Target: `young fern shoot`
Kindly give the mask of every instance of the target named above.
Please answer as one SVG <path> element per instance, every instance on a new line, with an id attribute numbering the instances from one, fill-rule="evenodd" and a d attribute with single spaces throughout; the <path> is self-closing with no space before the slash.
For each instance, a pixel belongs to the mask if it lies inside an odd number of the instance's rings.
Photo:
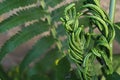
<path id="1" fill-rule="evenodd" d="M 103 73 L 106 75 L 112 74 L 113 73 L 112 62 L 112 45 L 111 45 L 115 36 L 115 32 L 113 23 L 111 21 L 106 13 L 100 6 L 100 4 L 98 0 L 94 0 L 91 2 L 88 1 L 84 4 L 86 5 L 81 6 L 80 11 L 78 12 L 76 12 L 75 4 L 74 3 L 69 5 L 69 6 L 65 8 L 64 14 L 65 14 L 64 18 L 61 18 L 62 21 L 67 33 L 68 39 L 69 50 L 68 51 L 69 58 L 73 61 L 77 68 L 75 69 L 79 72 L 78 73 L 80 80 L 96 80 L 96 73 L 92 73 L 96 71 L 94 71 L 94 65 L 95 65 L 94 61 L 99 60 L 97 61 L 101 64 L 102 68 L 101 68 Z M 90 19 L 89 20 L 90 25 L 88 26 L 83 25 L 79 25 L 79 23 L 82 23 L 79 21 L 83 19 L 84 18 Z M 94 30 L 97 28 L 98 29 L 100 33 L 96 33 Z M 88 31 L 84 30 L 88 27 L 89 30 Z"/>

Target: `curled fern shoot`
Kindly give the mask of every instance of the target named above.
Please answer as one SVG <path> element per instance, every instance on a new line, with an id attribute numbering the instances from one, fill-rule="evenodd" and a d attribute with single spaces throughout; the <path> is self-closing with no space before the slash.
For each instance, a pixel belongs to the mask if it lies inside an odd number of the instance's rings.
<path id="1" fill-rule="evenodd" d="M 67 32 L 69 49 L 68 48 L 68 53 L 69 57 L 73 62 L 76 66 L 78 68 L 76 68 L 80 77 L 81 80 L 94 80 L 95 74 L 90 74 L 95 71 L 91 69 L 92 68 L 90 67 L 95 65 L 95 62 L 97 59 L 100 64 L 101 64 L 103 73 L 106 75 L 112 74 L 113 73 L 112 64 L 112 43 L 115 36 L 114 24 L 111 22 L 108 16 L 105 11 L 101 8 L 98 0 L 93 0 L 93 3 L 88 2 L 82 6 L 81 5 L 81 9 L 78 13 L 76 10 L 74 2 L 67 7 L 66 6 L 64 13 L 64 17 L 62 18 L 61 19 L 65 28 L 66 32 Z M 80 24 L 80 20 L 84 17 L 87 18 L 90 20 L 90 24 L 92 24 L 88 26 L 82 25 L 78 25 Z M 96 33 L 95 30 L 96 29 L 98 29 L 100 33 Z M 88 27 L 89 30 L 88 31 L 84 30 Z"/>

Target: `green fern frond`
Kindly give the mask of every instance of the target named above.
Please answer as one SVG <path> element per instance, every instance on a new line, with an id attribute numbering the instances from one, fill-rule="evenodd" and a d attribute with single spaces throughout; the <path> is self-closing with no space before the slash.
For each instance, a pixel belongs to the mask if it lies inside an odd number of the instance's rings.
<path id="1" fill-rule="evenodd" d="M 58 25 L 58 27 L 56 29 L 57 35 L 58 37 L 66 35 L 66 33 L 64 27 L 63 28 L 62 24 Z"/>
<path id="2" fill-rule="evenodd" d="M 35 8 L 26 9 L 28 10 L 23 10 L 19 12 L 18 13 L 17 15 L 15 14 L 8 18 L 2 22 L 0 24 L 0 32 L 3 32 L 8 30 L 12 28 L 20 25 L 23 24 L 28 21 L 39 19 L 42 17 L 44 17 L 45 14 L 47 14 L 44 10 L 43 11 L 41 7 L 33 7 Z"/>
<path id="3" fill-rule="evenodd" d="M 55 6 L 65 0 L 53 0 L 55 1 L 51 0 L 44 0 L 46 4 L 47 5 L 52 7 L 56 7 Z"/>
<path id="4" fill-rule="evenodd" d="M 21 7 L 22 6 L 26 6 L 37 2 L 37 0 L 9 0 L 11 1 L 7 0 L 2 0 L 4 1 L 0 3 L 0 15 L 4 13 L 9 12 L 9 11 L 14 9 L 15 8 Z"/>
<path id="5" fill-rule="evenodd" d="M 116 22 L 118 23 L 115 23 L 115 33 L 118 34 L 120 33 L 120 22 Z M 116 42 L 117 41 L 120 45 L 120 35 L 115 35 Z"/>
<path id="6" fill-rule="evenodd" d="M 38 42 L 33 46 L 33 50 L 32 48 L 24 58 L 20 65 L 20 72 L 22 72 L 25 68 L 27 65 L 28 65 L 37 58 L 44 54 L 46 51 L 47 53 L 47 51 L 51 46 L 54 42 L 55 41 L 52 36 L 44 36 L 42 39 L 38 40 Z"/>
<path id="7" fill-rule="evenodd" d="M 63 6 L 55 10 L 51 13 L 52 21 L 53 22 L 54 22 L 57 21 L 55 22 L 60 21 L 60 16 L 63 16 L 64 10 L 67 5 L 65 6 Z"/>
<path id="8" fill-rule="evenodd" d="M 47 22 L 40 21 L 36 23 L 34 23 L 34 24 L 27 27 L 25 27 L 18 33 L 12 37 L 7 41 L 6 42 L 2 47 L 0 53 L 0 62 L 4 56 L 8 53 L 9 53 L 15 49 L 16 47 L 29 40 L 35 36 L 41 33 L 43 33 L 43 32 L 48 30 L 48 24 L 45 23 Z"/>
<path id="9" fill-rule="evenodd" d="M 50 73 L 52 73 L 52 75 L 56 75 L 56 66 L 58 63 L 59 59 L 62 59 L 60 58 L 64 56 L 58 51 L 58 48 L 52 48 L 54 49 L 50 49 L 46 54 L 41 57 L 43 58 L 39 58 L 39 62 L 38 60 L 36 64 L 35 62 L 35 66 L 32 67 L 36 70 L 37 75 L 38 74 L 42 74 L 47 75 L 48 78 L 49 76 L 49 80 L 56 80 L 52 77 L 54 76 L 48 75 L 48 71 Z M 66 66 L 65 64 L 64 66 Z M 28 68 L 27 69 L 28 71 Z M 40 78 L 40 80 L 41 80 L 41 79 Z"/>
<path id="10" fill-rule="evenodd" d="M 66 5 L 60 7 L 52 11 L 51 15 L 52 19 L 52 22 L 57 21 L 55 22 L 60 21 L 60 17 L 65 15 L 63 14 L 64 12 L 65 7 L 69 5 L 70 4 L 66 4 Z M 81 0 L 79 1 L 75 1 L 73 2 L 77 4 L 76 5 L 77 9 L 75 10 L 79 11 L 81 9 L 78 7 L 82 6 L 84 1 L 87 1 L 85 0 Z"/>
<path id="11" fill-rule="evenodd" d="M 35 67 L 39 70 L 41 70 L 40 74 L 41 73 L 46 72 L 46 71 L 50 69 L 48 68 L 53 68 L 51 67 L 56 65 L 55 62 L 55 61 L 59 59 L 59 58 L 63 56 L 59 53 L 58 48 L 52 48 L 54 49 L 49 49 L 51 50 L 47 52 L 42 59 L 40 59 L 39 63 L 38 61 L 36 65 L 38 65 L 33 67 Z M 48 59 L 49 59 L 49 60 L 48 61 Z M 58 62 L 56 62 L 56 63 L 57 63 Z"/>

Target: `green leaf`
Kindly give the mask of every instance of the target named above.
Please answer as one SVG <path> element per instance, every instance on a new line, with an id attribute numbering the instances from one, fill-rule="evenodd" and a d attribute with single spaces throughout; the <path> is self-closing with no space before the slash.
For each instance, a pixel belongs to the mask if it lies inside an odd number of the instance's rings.
<path id="1" fill-rule="evenodd" d="M 61 23 L 60 25 L 58 25 L 57 29 L 56 27 L 57 36 L 60 37 L 58 36 L 62 36 L 66 35 L 65 29 Z"/>
<path id="2" fill-rule="evenodd" d="M 107 76 L 106 79 L 107 80 L 120 80 L 120 75 L 116 72 L 115 72 L 112 74 Z"/>
<path id="3" fill-rule="evenodd" d="M 66 7 L 70 4 L 67 4 L 63 6 L 58 8 L 53 11 L 52 11 L 51 15 L 52 19 L 52 22 L 56 21 L 60 21 L 60 17 L 64 16 L 63 12 L 64 13 L 65 6 Z M 79 11 L 81 6 L 83 5 L 84 1 L 87 1 L 85 0 L 78 0 L 80 1 L 75 1 L 73 2 L 77 5 L 75 5 L 77 13 Z"/>
<path id="4" fill-rule="evenodd" d="M 22 6 L 26 6 L 34 3 L 38 1 L 36 0 L 9 0 L 11 1 L 7 0 L 2 0 L 4 1 L 0 3 L 0 15 L 4 13 L 14 9 L 15 8 L 21 7 Z"/>
<path id="5" fill-rule="evenodd" d="M 57 36 L 56 34 L 58 41 L 60 37 L 62 40 L 60 40 L 60 42 L 62 45 L 61 51 L 63 52 L 63 51 L 68 49 L 67 39 L 65 38 L 66 34 L 66 32 L 62 24 L 58 25 L 58 27 L 56 28 Z"/>
<path id="6" fill-rule="evenodd" d="M 44 17 L 45 13 L 46 15 L 45 11 L 43 11 L 41 7 L 33 7 L 35 8 L 26 9 L 28 10 L 23 10 L 19 12 L 17 13 L 19 14 L 15 14 L 8 18 L 2 22 L 0 24 L 0 32 L 3 32 L 8 30 L 14 27 L 16 27 L 20 25 L 25 23 L 26 22 L 33 20 L 40 19 L 42 17 Z"/>
<path id="7" fill-rule="evenodd" d="M 50 80 L 57 80 L 55 78 L 56 74 L 55 71 L 56 63 L 63 54 L 58 51 L 58 48 L 54 48 L 52 49 L 45 54 L 41 56 L 43 57 L 39 59 L 41 60 L 39 61 L 35 64 L 34 68 L 38 75 L 39 74 L 43 74 L 48 76 Z"/>
<path id="8" fill-rule="evenodd" d="M 45 73 L 49 71 L 53 68 L 53 70 L 55 65 L 56 67 L 55 61 L 56 63 L 56 59 L 57 61 L 60 56 L 61 58 L 61 53 L 59 53 L 57 48 L 53 48 L 55 49 L 52 49 L 45 54 L 47 55 L 43 55 L 45 56 L 41 59 L 39 60 L 41 61 L 37 62 L 35 67 L 37 70 L 38 71 L 41 73 Z"/>
<path id="9" fill-rule="evenodd" d="M 35 36 L 41 33 L 43 33 L 43 32 L 48 30 L 48 26 L 47 22 L 40 21 L 38 22 L 33 24 L 27 27 L 24 27 L 22 30 L 12 37 L 7 41 L 6 42 L 2 47 L 0 51 L 0 62 L 4 56 L 8 53 L 9 53 L 15 49 L 16 47 L 29 40 Z"/>
<path id="10" fill-rule="evenodd" d="M 70 74 L 70 79 L 68 80 L 80 80 L 76 74 L 77 71 L 76 70 L 72 70 L 71 72 L 70 70 L 69 76 Z"/>
<path id="11" fill-rule="evenodd" d="M 120 34 L 119 36 L 120 30 L 120 22 L 116 23 L 114 24 L 116 24 L 115 29 L 115 34 L 116 32 L 115 38 L 119 43 L 120 45 Z"/>
<path id="12" fill-rule="evenodd" d="M 113 54 L 113 65 L 114 71 L 117 71 L 119 69 L 120 65 L 120 54 Z"/>
<path id="13" fill-rule="evenodd" d="M 6 72 L 4 70 L 0 64 L 0 80 L 11 80 L 8 76 Z"/>
<path id="14" fill-rule="evenodd" d="M 51 80 L 48 78 L 49 77 L 43 74 L 36 74 L 38 75 L 32 75 L 34 76 L 30 77 L 30 80 Z"/>
<path id="15" fill-rule="evenodd" d="M 79 20 L 79 25 L 85 25 L 83 26 L 88 27 L 90 24 L 90 20 L 88 18 L 84 17 Z"/>
<path id="16" fill-rule="evenodd" d="M 62 2 L 63 1 L 65 0 L 53 0 L 55 1 L 51 0 L 45 0 L 46 5 L 53 7 Z"/>
<path id="17" fill-rule="evenodd" d="M 50 36 L 45 37 L 47 36 L 43 37 L 42 39 L 38 40 L 38 42 L 33 46 L 33 50 L 32 48 L 24 58 L 20 65 L 20 72 L 21 72 L 33 61 L 37 58 L 44 54 L 51 46 L 54 42 L 54 39 Z"/>
<path id="18" fill-rule="evenodd" d="M 76 10 L 78 13 L 81 9 L 81 6 L 84 5 L 85 2 L 89 0 L 79 0 L 75 2 L 76 4 Z"/>
<path id="19" fill-rule="evenodd" d="M 60 17 L 62 17 L 64 12 L 64 10 L 67 5 L 63 6 L 55 10 L 51 13 L 52 21 L 53 24 L 56 20 L 56 22 L 59 21 L 60 21 Z"/>
<path id="20" fill-rule="evenodd" d="M 67 56 L 64 57 L 59 61 L 57 66 L 56 67 L 56 74 L 57 80 L 67 80 L 68 79 L 69 80 L 70 76 L 69 74 L 70 70 L 70 64 L 68 60 Z"/>

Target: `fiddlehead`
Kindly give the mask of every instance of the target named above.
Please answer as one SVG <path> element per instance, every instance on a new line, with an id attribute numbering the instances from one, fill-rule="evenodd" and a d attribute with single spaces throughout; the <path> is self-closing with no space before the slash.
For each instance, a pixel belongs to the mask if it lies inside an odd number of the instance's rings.
<path id="1" fill-rule="evenodd" d="M 110 21 L 108 16 L 105 12 L 105 11 L 100 8 L 100 5 L 98 0 L 93 0 L 91 4 L 88 0 L 87 4 L 83 5 L 81 8 L 80 12 L 76 12 L 75 5 L 74 3 L 68 6 L 65 10 L 65 16 L 62 20 L 68 35 L 69 49 L 69 54 L 68 54 L 71 60 L 73 60 L 77 67 L 78 72 L 81 80 L 92 80 L 94 75 L 90 74 L 90 66 L 94 64 L 93 60 L 94 61 L 97 57 L 97 59 L 100 63 L 102 66 L 105 73 L 106 74 L 112 74 L 112 42 L 114 38 L 115 34 L 114 26 L 112 22 Z M 81 25 L 79 25 L 79 20 L 83 18 L 81 17 L 85 17 L 89 19 L 91 23 L 91 25 L 89 26 L 89 30 L 87 33 L 85 29 L 87 26 Z M 99 33 L 95 33 L 94 30 L 96 28 L 101 32 Z"/>

